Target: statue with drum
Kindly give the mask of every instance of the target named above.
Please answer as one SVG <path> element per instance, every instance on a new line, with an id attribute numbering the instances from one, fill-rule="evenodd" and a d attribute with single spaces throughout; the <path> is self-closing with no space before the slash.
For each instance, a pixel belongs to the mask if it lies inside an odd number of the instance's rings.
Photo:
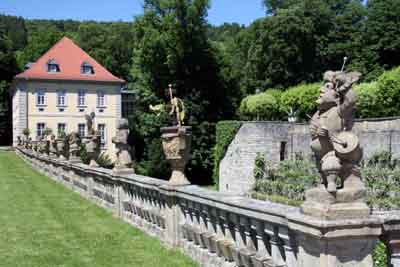
<path id="1" fill-rule="evenodd" d="M 320 95 L 317 101 L 318 105 L 318 111 L 310 118 L 311 148 L 315 155 L 317 166 L 321 176 L 321 183 L 315 188 L 310 189 L 306 193 L 306 200 L 302 207 L 302 212 L 306 214 L 319 217 L 325 219 L 329 219 L 361 217 L 366 217 L 370 214 L 370 210 L 364 201 L 365 191 L 365 187 L 361 177 L 359 165 L 362 157 L 362 150 L 360 147 L 358 138 L 352 131 L 354 120 L 354 107 L 356 98 L 352 89 L 352 85 L 358 81 L 361 75 L 359 72 L 343 72 L 344 66 L 341 71 L 325 71 L 323 84 L 320 89 Z"/>

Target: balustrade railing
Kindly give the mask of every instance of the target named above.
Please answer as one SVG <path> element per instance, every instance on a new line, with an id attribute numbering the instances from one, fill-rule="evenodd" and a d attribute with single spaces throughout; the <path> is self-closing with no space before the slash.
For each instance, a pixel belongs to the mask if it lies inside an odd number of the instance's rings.
<path id="1" fill-rule="evenodd" d="M 298 208 L 276 203 L 247 199 L 209 190 L 192 185 L 175 187 L 170 185 L 165 181 L 133 174 L 117 176 L 112 171 L 101 168 L 95 168 L 82 164 L 74 164 L 34 153 L 32 151 L 18 148 L 17 151 L 21 157 L 39 171 L 70 188 L 103 207 L 110 210 L 127 222 L 151 235 L 158 237 L 168 245 L 181 248 L 185 253 L 201 263 L 202 266 L 289 267 L 300 267 L 311 266 L 303 256 L 306 252 L 300 241 L 317 235 L 321 242 L 330 236 L 324 236 L 325 230 L 329 233 L 332 226 L 324 226 L 324 222 L 320 222 L 320 226 L 312 228 L 321 230 L 307 234 L 298 230 L 305 225 L 311 225 L 308 221 L 293 219 L 291 215 L 299 213 Z M 376 212 L 372 216 L 382 229 L 381 239 L 387 245 L 389 258 L 388 266 L 400 267 L 400 212 Z M 331 233 L 341 232 L 341 226 Z M 323 257 L 323 253 L 317 251 L 315 255 Z M 348 221 L 342 225 L 352 225 Z M 339 266 L 337 265 L 322 265 L 326 266 Z M 293 224 L 302 226 L 293 227 Z"/>

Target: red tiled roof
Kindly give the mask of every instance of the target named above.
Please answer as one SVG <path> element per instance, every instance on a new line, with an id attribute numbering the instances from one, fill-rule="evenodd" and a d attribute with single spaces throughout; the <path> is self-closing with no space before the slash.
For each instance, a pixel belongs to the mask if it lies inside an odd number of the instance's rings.
<path id="1" fill-rule="evenodd" d="M 64 37 L 59 41 L 42 56 L 27 70 L 15 76 L 16 79 L 32 79 L 55 80 L 93 81 L 104 82 L 125 83 L 123 79 L 118 78 L 113 75 L 85 52 L 68 38 Z M 81 65 L 85 62 L 89 63 L 94 68 L 94 74 L 81 74 Z M 58 64 L 60 71 L 58 72 L 47 72 L 47 63 L 53 59 Z"/>

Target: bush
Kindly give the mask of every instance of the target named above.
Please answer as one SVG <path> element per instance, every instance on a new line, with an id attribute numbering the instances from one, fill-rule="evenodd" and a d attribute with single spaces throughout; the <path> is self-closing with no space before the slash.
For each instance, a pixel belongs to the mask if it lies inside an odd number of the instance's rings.
<path id="1" fill-rule="evenodd" d="M 354 91 L 357 97 L 356 106 L 356 118 L 364 118 L 379 117 L 379 109 L 380 111 L 378 96 L 378 89 L 377 82 L 372 82 L 370 83 L 363 83 L 355 86 Z"/>
<path id="2" fill-rule="evenodd" d="M 280 101 L 280 106 L 281 112 L 286 114 L 290 111 L 291 107 L 297 115 L 300 120 L 308 120 L 307 115 L 312 115 L 317 109 L 317 104 L 316 102 L 319 96 L 319 89 L 322 83 L 315 83 L 311 84 L 304 84 L 289 88 L 287 91 L 283 92 Z"/>
<path id="3" fill-rule="evenodd" d="M 216 128 L 216 143 L 213 152 L 214 165 L 213 172 L 213 179 L 216 185 L 218 185 L 219 175 L 219 164 L 222 159 L 225 155 L 226 151 L 242 124 L 241 122 L 237 121 L 222 121 L 217 123 Z"/>
<path id="4" fill-rule="evenodd" d="M 400 115 L 400 66 L 390 71 L 385 72 L 379 77 L 377 82 L 378 88 L 377 94 L 379 106 L 380 113 L 378 114 L 381 116 L 396 116 Z"/>
<path id="5" fill-rule="evenodd" d="M 114 165 L 112 161 L 108 155 L 108 154 L 105 153 L 103 151 L 98 157 L 96 161 L 99 166 L 103 168 L 110 169 L 111 169 L 115 166 Z"/>
<path id="6" fill-rule="evenodd" d="M 300 160 L 291 160 L 289 161 L 282 161 L 276 166 L 266 165 L 265 178 L 260 179 L 261 174 L 257 176 L 256 182 L 254 188 L 255 192 L 265 194 L 271 196 L 281 196 L 296 201 L 303 201 L 305 197 L 305 191 L 315 185 L 320 180 L 318 172 L 314 166 L 314 164 L 308 161 Z M 257 170 L 260 166 L 260 162 L 259 156 L 254 163 Z"/>
<path id="7" fill-rule="evenodd" d="M 263 120 L 273 120 L 279 118 L 279 105 L 277 100 L 274 95 L 267 92 L 248 96 L 242 100 L 241 105 L 240 103 L 239 113 L 246 118 L 250 119 Z M 276 90 L 272 93 L 276 94 Z"/>

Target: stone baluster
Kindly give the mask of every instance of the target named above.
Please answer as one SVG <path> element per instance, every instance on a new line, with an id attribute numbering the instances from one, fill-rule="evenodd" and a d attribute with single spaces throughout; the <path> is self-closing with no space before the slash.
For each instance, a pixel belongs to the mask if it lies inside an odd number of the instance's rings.
<path id="1" fill-rule="evenodd" d="M 220 225 L 221 232 L 221 236 L 217 240 L 217 254 L 222 257 L 224 257 L 227 261 L 231 262 L 234 261 L 231 249 L 230 247 L 233 243 L 233 238 L 229 225 L 228 212 L 222 209 L 218 210 L 218 218 Z"/>
<path id="2" fill-rule="evenodd" d="M 387 222 L 383 225 L 383 229 L 384 231 L 382 239 L 387 247 L 388 253 L 388 267 L 400 267 L 400 218 L 399 220 L 395 219 Z"/>
<path id="3" fill-rule="evenodd" d="M 261 221 L 256 219 L 252 219 L 251 222 L 253 228 L 256 233 L 256 242 L 257 252 L 256 254 L 252 256 L 252 262 L 254 267 L 262 267 L 270 265 L 272 265 L 271 248 L 269 240 L 269 237 L 265 234 L 264 227 L 264 223 Z"/>
<path id="4" fill-rule="evenodd" d="M 252 262 L 251 259 L 256 253 L 256 246 L 253 237 L 254 237 L 249 217 L 244 216 L 240 216 L 239 219 L 244 247 L 240 251 L 241 261 L 244 266 L 249 267 L 247 266 L 252 266 Z"/>
<path id="5" fill-rule="evenodd" d="M 281 248 L 282 246 L 282 241 L 279 236 L 279 226 L 266 222 L 265 225 L 265 233 L 270 237 L 269 239 L 271 247 L 271 255 L 273 264 L 277 267 L 284 266 L 285 266 L 285 262 L 283 257 Z"/>
<path id="6" fill-rule="evenodd" d="M 286 264 L 287 267 L 296 267 L 297 265 L 297 254 L 298 250 L 297 243 L 295 239 L 295 234 L 286 227 L 279 227 L 279 238 L 283 243 L 284 250 L 285 254 Z"/>

